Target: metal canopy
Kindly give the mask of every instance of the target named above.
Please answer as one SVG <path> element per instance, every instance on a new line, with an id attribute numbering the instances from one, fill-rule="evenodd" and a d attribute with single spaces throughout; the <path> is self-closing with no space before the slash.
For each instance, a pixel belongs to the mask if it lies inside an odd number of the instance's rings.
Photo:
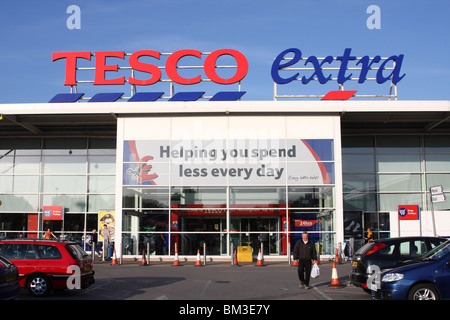
<path id="1" fill-rule="evenodd" d="M 147 102 L 57 103 L 0 105 L 0 138 L 21 137 L 116 137 L 117 117 L 154 117 L 189 116 L 194 118 L 200 116 L 266 116 L 271 117 L 291 115 L 296 116 L 321 116 L 336 115 L 340 116 L 342 135 L 403 134 L 409 135 L 416 134 L 450 135 L 450 101 L 413 101 L 379 102 L 356 101 L 348 102 L 325 102 L 235 101 L 210 101 L 182 102 Z"/>

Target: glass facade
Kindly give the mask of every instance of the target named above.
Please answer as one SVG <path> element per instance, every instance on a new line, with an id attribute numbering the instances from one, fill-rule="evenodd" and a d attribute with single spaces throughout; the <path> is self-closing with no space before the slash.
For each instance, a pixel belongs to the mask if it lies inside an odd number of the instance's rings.
<path id="1" fill-rule="evenodd" d="M 140 255 L 148 246 L 155 255 L 174 255 L 176 243 L 180 255 L 194 255 L 205 246 L 208 255 L 230 256 L 230 247 L 251 246 L 255 255 L 262 244 L 265 255 L 285 255 L 301 236 L 303 230 L 308 229 L 314 242 L 321 244 L 321 254 L 333 255 L 336 245 L 336 232 L 339 207 L 337 194 L 340 190 L 335 183 L 335 158 L 326 152 L 319 153 L 322 161 L 305 158 L 289 158 L 295 144 L 300 140 L 281 138 L 276 142 L 276 157 L 273 168 L 286 170 L 280 179 L 253 180 L 256 170 L 269 163 L 258 161 L 236 161 L 225 164 L 218 162 L 218 155 L 213 161 L 189 162 L 182 159 L 171 162 L 167 160 L 169 153 L 166 144 L 173 147 L 175 143 L 169 140 L 152 140 L 150 146 L 161 148 L 161 159 L 149 162 L 131 157 L 116 161 L 116 139 L 100 138 L 20 138 L 0 140 L 0 237 L 41 237 L 43 231 L 49 228 L 57 235 L 77 241 L 83 245 L 93 229 L 98 229 L 99 211 L 119 211 L 121 243 L 124 255 Z M 365 230 L 371 226 L 376 238 L 390 237 L 390 213 L 398 211 L 398 204 L 418 204 L 421 211 L 431 211 L 429 187 L 442 185 L 444 190 L 450 190 L 450 140 L 448 136 L 419 135 L 342 136 L 342 157 L 343 223 L 345 239 L 354 238 L 356 248 L 363 243 Z M 120 200 L 116 196 L 116 162 L 123 165 L 124 176 L 140 162 L 147 166 L 151 163 L 165 182 L 158 185 L 139 183 L 140 175 L 130 176 L 130 181 L 118 186 L 121 191 Z M 313 168 L 311 164 L 318 165 L 330 175 L 331 180 L 323 181 L 300 180 Z M 239 166 L 243 167 L 241 177 L 235 176 L 201 179 L 202 169 L 218 173 L 235 168 L 238 175 Z M 63 206 L 64 220 L 43 220 L 45 206 Z M 333 139 L 311 139 L 308 143 L 317 150 L 327 149 Z M 434 210 L 448 210 L 448 203 L 434 203 Z M 256 140 L 249 139 L 241 149 L 250 151 Z M 269 158 L 271 149 L 258 146 L 258 151 L 267 150 Z M 241 140 L 236 139 L 232 146 L 241 145 Z M 171 149 L 172 158 L 180 149 Z M 184 176 L 174 183 L 173 176 Z M 226 145 L 229 141 L 222 140 L 218 146 Z M 200 176 L 194 177 L 196 165 Z M 154 171 L 147 170 L 147 178 Z M 228 155 L 233 157 L 232 148 Z M 119 202 L 122 208 L 115 208 Z M 300 172 L 296 177 L 292 172 Z"/>
<path id="2" fill-rule="evenodd" d="M 450 190 L 450 140 L 448 136 L 419 135 L 396 136 L 392 135 L 383 135 L 379 136 L 342 136 L 342 150 L 345 234 L 347 238 L 352 237 L 362 242 L 364 231 L 371 227 L 376 237 L 389 237 L 389 211 L 397 211 L 400 204 L 418 204 L 421 211 L 431 211 L 429 188 L 433 186 L 442 185 L 444 190 Z M 448 203 L 434 203 L 434 210 L 443 210 L 448 209 Z"/>
<path id="3" fill-rule="evenodd" d="M 302 230 L 308 229 L 315 242 L 321 242 L 325 254 L 330 254 L 334 246 L 334 186 L 281 186 L 222 186 L 199 186 L 163 188 L 123 186 L 123 196 L 122 241 L 125 255 L 138 255 L 149 246 L 150 252 L 159 255 L 173 254 L 177 242 L 178 253 L 184 255 L 194 255 L 205 246 L 209 255 L 229 255 L 230 243 L 235 248 L 242 246 L 251 246 L 255 255 L 262 246 L 265 255 L 286 255 L 288 248 L 287 236 L 292 244 L 300 239 Z"/>
<path id="4" fill-rule="evenodd" d="M 115 184 L 116 140 L 105 138 L 51 138 L 19 139 L 0 139 L 0 236 L 12 238 L 19 237 L 42 237 L 41 232 L 49 227 L 56 236 L 60 236 L 77 241 L 84 246 L 84 239 L 94 229 L 98 229 L 98 210 L 114 210 L 115 202 Z M 64 220 L 43 220 L 43 210 L 44 206 L 62 206 L 64 211 Z"/>

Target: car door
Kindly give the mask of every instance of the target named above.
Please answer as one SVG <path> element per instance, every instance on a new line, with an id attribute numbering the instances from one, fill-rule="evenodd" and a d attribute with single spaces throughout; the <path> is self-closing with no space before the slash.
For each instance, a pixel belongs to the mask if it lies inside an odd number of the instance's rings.
<path id="1" fill-rule="evenodd" d="M 411 239 L 399 242 L 399 259 L 398 264 L 400 265 L 407 261 L 414 260 L 416 259 L 422 255 L 427 252 L 427 248 L 428 246 L 425 240 L 421 239 Z"/>
<path id="2" fill-rule="evenodd" d="M 7 244 L 4 250 L 4 257 L 8 259 L 18 267 L 19 273 L 19 277 L 23 278 L 24 277 L 33 272 L 34 272 L 37 261 L 34 246 L 33 244 L 21 243 L 11 243 Z"/>

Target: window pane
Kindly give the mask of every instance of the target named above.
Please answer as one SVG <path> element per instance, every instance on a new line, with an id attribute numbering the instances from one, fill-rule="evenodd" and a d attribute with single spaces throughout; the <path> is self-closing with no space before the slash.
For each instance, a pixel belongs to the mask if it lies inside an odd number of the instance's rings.
<path id="1" fill-rule="evenodd" d="M 257 207 L 266 207 L 271 205 L 275 205 L 275 207 L 285 207 L 286 203 L 286 189 L 283 187 L 230 187 L 230 205 L 235 207 L 239 207 L 241 205 L 251 205 Z"/>
<path id="2" fill-rule="evenodd" d="M 88 211 L 91 212 L 97 212 L 101 210 L 114 210 L 115 206 L 115 196 L 113 195 L 89 195 L 88 198 Z"/>
<path id="3" fill-rule="evenodd" d="M 115 191 L 115 176 L 92 176 L 92 175 L 88 177 L 89 181 L 89 187 L 88 192 L 91 193 L 114 193 Z"/>
<path id="4" fill-rule="evenodd" d="M 366 193 L 368 194 L 360 193 L 344 193 L 344 210 L 355 211 L 377 211 L 376 194 L 374 193 Z"/>
<path id="5" fill-rule="evenodd" d="M 343 174 L 343 192 L 375 192 L 376 190 L 375 178 L 375 174 Z"/>
<path id="6" fill-rule="evenodd" d="M 123 199 L 122 204 L 123 208 L 169 208 L 169 188 L 139 187 L 123 187 Z"/>
<path id="7" fill-rule="evenodd" d="M 31 195 L 27 194 L 19 195 L 21 194 L 13 195 L 7 195 L 1 194 L 0 197 L 2 204 L 0 207 L 0 212 L 7 212 L 9 211 L 14 212 L 18 212 L 22 211 L 27 212 L 38 212 L 38 195 Z"/>
<path id="8" fill-rule="evenodd" d="M 450 153 L 450 140 L 448 136 L 424 136 L 425 153 L 437 152 L 441 152 Z"/>
<path id="9" fill-rule="evenodd" d="M 113 174 L 115 173 L 115 161 L 116 161 L 114 156 L 88 156 L 89 168 L 89 173 L 100 174 L 108 173 Z"/>
<path id="10" fill-rule="evenodd" d="M 68 176 L 59 175 L 55 176 L 42 176 L 43 182 L 43 193 L 54 193 L 58 194 L 65 193 L 86 193 L 86 176 Z"/>
<path id="11" fill-rule="evenodd" d="M 128 210 L 123 212 L 122 225 L 122 231 L 129 231 L 149 232 L 162 231 L 168 231 L 169 227 L 169 216 L 168 211 L 164 210 L 152 210 L 136 211 Z"/>
<path id="12" fill-rule="evenodd" d="M 65 195 L 58 194 L 60 195 L 43 195 L 43 206 L 64 206 L 66 211 L 77 212 L 84 212 L 86 208 L 85 205 L 85 195 L 71 195 L 63 194 Z"/>
<path id="13" fill-rule="evenodd" d="M 417 154 L 418 155 L 377 155 L 377 164 L 379 172 L 421 172 L 421 155 Z"/>
<path id="14" fill-rule="evenodd" d="M 427 183 L 427 187 L 430 188 L 430 187 L 442 185 L 444 191 L 450 191 L 450 173 L 448 174 L 428 174 L 426 175 Z"/>
<path id="15" fill-rule="evenodd" d="M 377 149 L 377 153 L 421 153 L 420 142 L 420 136 L 377 136 L 376 141 Z"/>
<path id="16" fill-rule="evenodd" d="M 422 194 L 379 194 L 380 204 L 380 211 L 398 211 L 398 205 L 403 204 L 418 204 L 421 208 L 422 200 Z"/>
<path id="17" fill-rule="evenodd" d="M 14 160 L 14 174 L 26 174 L 28 173 L 39 174 L 40 170 L 40 156 L 16 156 Z"/>
<path id="18" fill-rule="evenodd" d="M 84 223 L 85 218 L 85 214 L 65 214 L 64 217 L 64 227 L 65 231 L 83 231 L 85 222 Z"/>
<path id="19" fill-rule="evenodd" d="M 379 174 L 378 177 L 378 184 L 379 191 L 421 191 L 421 174 Z"/>
<path id="20" fill-rule="evenodd" d="M 315 208 L 332 207 L 334 206 L 333 201 L 333 197 L 334 191 L 332 187 L 290 187 L 289 192 L 288 199 L 290 207 L 311 207 Z"/>
<path id="21" fill-rule="evenodd" d="M 85 174 L 86 172 L 86 156 L 78 156 L 72 155 L 70 156 L 43 156 L 43 172 L 46 174 L 64 173 Z"/>
<path id="22" fill-rule="evenodd" d="M 171 201 L 172 205 L 177 205 L 178 207 L 186 205 L 226 205 L 226 187 L 183 187 L 185 188 L 174 187 L 171 191 Z"/>
<path id="23" fill-rule="evenodd" d="M 349 155 L 344 154 L 342 157 L 342 165 L 344 173 L 366 173 L 375 172 L 375 166 L 374 155 Z"/>
<path id="24" fill-rule="evenodd" d="M 374 153 L 374 138 L 370 136 L 370 137 L 366 136 L 362 136 L 360 137 L 342 137 L 342 147 L 343 153 Z"/>
<path id="25" fill-rule="evenodd" d="M 450 155 L 446 154 L 425 154 L 426 171 L 445 171 L 450 172 Z"/>
<path id="26" fill-rule="evenodd" d="M 39 182 L 39 176 L 15 176 L 14 179 L 14 185 L 13 192 L 16 193 L 36 193 L 38 192 Z"/>

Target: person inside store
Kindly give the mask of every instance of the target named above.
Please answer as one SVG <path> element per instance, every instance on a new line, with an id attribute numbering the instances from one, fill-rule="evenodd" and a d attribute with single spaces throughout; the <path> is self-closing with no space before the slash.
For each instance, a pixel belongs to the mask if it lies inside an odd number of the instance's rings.
<path id="1" fill-rule="evenodd" d="M 373 233 L 371 228 L 368 228 L 367 231 L 367 237 L 365 239 L 367 244 L 368 243 L 373 242 L 374 238 L 373 237 Z"/>
<path id="2" fill-rule="evenodd" d="M 293 259 L 298 261 L 298 275 L 300 282 L 299 288 L 309 289 L 311 288 L 309 284 L 311 275 L 312 265 L 313 261 L 317 263 L 317 255 L 315 245 L 309 238 L 308 232 L 305 230 L 302 234 L 302 239 L 299 240 L 294 247 L 293 252 Z"/>

